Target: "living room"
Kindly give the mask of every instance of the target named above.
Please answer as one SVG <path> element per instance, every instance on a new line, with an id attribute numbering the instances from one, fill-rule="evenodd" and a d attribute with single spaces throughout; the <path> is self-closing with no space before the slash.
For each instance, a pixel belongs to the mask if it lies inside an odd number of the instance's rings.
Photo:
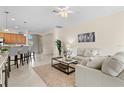
<path id="1" fill-rule="evenodd" d="M 59 55 L 57 47 L 55 45 L 56 40 L 60 40 L 61 42 L 62 50 L 62 57 L 64 51 L 69 52 L 67 51 L 71 52 L 71 57 L 76 59 L 79 63 L 84 65 L 93 68 L 102 69 L 102 64 L 98 66 L 97 62 L 94 62 L 95 61 L 99 61 L 101 64 L 100 60 L 106 59 L 110 57 L 114 57 L 117 53 L 123 52 L 124 49 L 123 44 L 123 23 L 124 17 L 123 9 L 122 9 L 118 7 L 118 9 L 114 7 L 110 6 L 112 7 L 94 7 L 86 6 L 84 7 L 85 9 L 83 10 L 83 7 L 77 7 L 82 9 L 79 10 L 83 11 L 83 14 L 85 10 L 86 11 L 85 14 L 80 20 L 80 24 L 71 26 L 65 27 L 61 25 L 58 28 L 58 26 L 52 31 L 46 33 L 45 35 L 47 35 L 47 33 L 52 36 L 54 36 L 50 39 L 53 39 L 53 43 L 50 43 L 51 47 L 53 50 L 53 56 L 55 57 Z M 123 73 L 124 72 L 120 72 L 116 77 L 119 77 L 119 74 L 121 78 L 117 78 L 119 81 L 116 81 L 116 79 L 111 79 L 116 75 L 112 74 L 117 72 L 113 72 L 107 70 L 109 72 L 106 72 L 106 68 L 103 72 L 103 73 L 98 75 L 98 77 L 94 76 L 95 75 L 97 75 L 97 71 L 92 72 L 93 69 L 91 69 L 91 72 L 90 71 L 88 72 L 88 68 L 86 72 L 84 70 L 84 73 L 80 71 L 81 67 L 80 66 L 76 68 L 78 71 L 74 74 L 76 75 L 75 82 L 78 83 L 73 86 L 103 86 L 123 86 L 122 81 L 121 83 L 120 80 L 120 79 L 123 80 L 121 73 Z M 79 41 L 80 38 L 79 37 L 80 34 L 86 34 L 88 33 L 93 33 L 95 38 L 92 42 L 86 41 Z M 105 73 L 110 75 L 112 77 L 104 76 L 103 76 L 104 78 L 105 79 L 101 78 L 101 75 L 105 75 Z M 89 60 L 93 63 L 95 64 L 89 64 L 87 63 Z M 96 53 L 95 55 L 89 54 L 92 52 L 91 51 Z M 86 74 L 91 73 L 93 74 L 94 72 L 94 75 L 90 76 L 90 74 L 88 75 Z M 87 61 L 86 63 L 82 62 L 79 61 Z M 92 78 L 96 78 L 94 79 L 92 81 Z M 115 67 L 112 69 L 116 69 Z M 106 77 L 107 77 L 109 78 L 107 79 Z M 114 80 L 115 82 L 115 83 L 113 82 Z M 113 11 L 115 10 L 116 12 Z M 51 48 L 46 48 L 49 49 Z M 95 52 L 97 51 L 98 53 Z M 88 77 L 83 77 L 86 76 Z M 119 8 L 119 12 L 118 10 Z M 81 75 L 82 73 L 82 77 Z"/>
<path id="2" fill-rule="evenodd" d="M 69 91 L 78 92 L 77 90 L 72 90 L 74 89 L 83 87 L 85 92 L 87 92 L 84 87 L 124 87 L 124 44 L 123 40 L 124 28 L 123 24 L 124 22 L 124 6 L 116 6 L 119 4 L 112 6 L 105 6 L 97 3 L 97 5 L 79 5 L 82 3 L 78 3 L 79 7 L 75 1 L 76 6 L 73 6 L 73 4 L 62 4 L 52 5 L 52 3 L 46 6 L 39 5 L 41 2 L 36 4 L 40 6 L 28 6 L 24 4 L 20 6 L 10 5 L 0 6 L 0 56 L 0 86 L 3 87 L 56 87 L 55 89 L 59 89 L 58 87 L 62 87 L 57 91 L 66 92 L 68 91 L 61 88 L 68 87 Z M 27 90 L 30 92 L 37 91 L 32 88 Z M 88 91 L 93 92 L 92 90 L 88 89 Z M 18 5 L 21 3 L 16 1 Z M 51 92 L 53 91 L 46 89 L 44 91 L 48 90 Z M 34 2 L 32 0 L 30 3 Z M 21 92 L 23 89 L 18 92 Z M 110 2 L 107 3 L 110 4 Z"/>

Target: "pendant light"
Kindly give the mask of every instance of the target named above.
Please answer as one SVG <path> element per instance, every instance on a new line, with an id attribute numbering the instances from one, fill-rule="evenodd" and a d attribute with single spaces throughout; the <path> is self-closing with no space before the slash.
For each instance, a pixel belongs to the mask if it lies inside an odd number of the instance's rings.
<path id="1" fill-rule="evenodd" d="M 8 18 L 8 16 L 9 12 L 7 11 L 3 12 L 5 13 L 5 27 L 4 31 L 7 31 L 5 32 L 9 31 L 8 26 L 8 22 L 7 24 Z"/>

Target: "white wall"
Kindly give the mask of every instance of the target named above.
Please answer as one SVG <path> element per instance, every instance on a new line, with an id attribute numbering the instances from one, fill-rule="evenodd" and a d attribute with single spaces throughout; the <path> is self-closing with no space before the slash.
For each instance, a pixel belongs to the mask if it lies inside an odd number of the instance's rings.
<path id="1" fill-rule="evenodd" d="M 83 23 L 83 19 L 82 21 L 82 25 L 81 23 L 80 25 L 67 28 L 60 29 L 62 30 L 60 31 L 59 32 L 60 36 L 59 38 L 64 42 L 67 44 L 71 43 L 72 44 L 76 46 L 74 47 L 83 48 L 98 48 L 104 50 L 103 53 L 105 52 L 105 54 L 113 54 L 118 51 L 123 50 L 124 50 L 124 12 L 120 12 L 107 16 L 102 16 L 91 21 L 88 21 Z M 77 35 L 82 33 L 86 33 L 87 32 L 95 32 L 96 36 L 96 42 L 94 43 L 95 42 L 87 43 L 78 43 L 78 39 Z"/>
<path id="2" fill-rule="evenodd" d="M 37 53 L 42 53 L 43 46 L 42 45 L 42 38 L 41 40 L 42 37 L 41 36 L 37 34 L 33 34 L 32 36 L 33 42 L 32 50 L 36 52 Z"/>
<path id="3" fill-rule="evenodd" d="M 42 35 L 43 49 L 43 54 L 53 54 L 53 48 L 54 44 L 53 37 L 53 33 L 48 33 L 43 35 Z"/>

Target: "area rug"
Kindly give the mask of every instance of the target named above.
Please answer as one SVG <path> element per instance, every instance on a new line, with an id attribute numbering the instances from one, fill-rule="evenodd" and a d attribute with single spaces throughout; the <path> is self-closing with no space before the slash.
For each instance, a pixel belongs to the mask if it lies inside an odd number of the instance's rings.
<path id="1" fill-rule="evenodd" d="M 74 74 L 75 73 L 73 73 L 69 75 L 66 74 L 58 70 L 53 67 L 52 68 L 50 64 L 46 64 L 48 65 L 44 65 L 36 67 L 33 68 L 36 73 L 40 76 L 43 81 L 44 79 L 44 81 L 48 87 L 73 87 L 75 82 L 73 81 L 75 81 Z"/>

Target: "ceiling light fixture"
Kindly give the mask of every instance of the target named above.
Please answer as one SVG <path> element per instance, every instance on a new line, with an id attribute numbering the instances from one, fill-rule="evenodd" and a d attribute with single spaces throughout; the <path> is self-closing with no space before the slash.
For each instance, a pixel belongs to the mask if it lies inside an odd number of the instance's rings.
<path id="1" fill-rule="evenodd" d="M 62 6 L 58 7 L 51 12 L 57 13 L 56 14 L 61 16 L 62 17 L 66 18 L 70 15 L 69 14 L 73 13 L 70 9 L 70 7 L 65 6 Z"/>

